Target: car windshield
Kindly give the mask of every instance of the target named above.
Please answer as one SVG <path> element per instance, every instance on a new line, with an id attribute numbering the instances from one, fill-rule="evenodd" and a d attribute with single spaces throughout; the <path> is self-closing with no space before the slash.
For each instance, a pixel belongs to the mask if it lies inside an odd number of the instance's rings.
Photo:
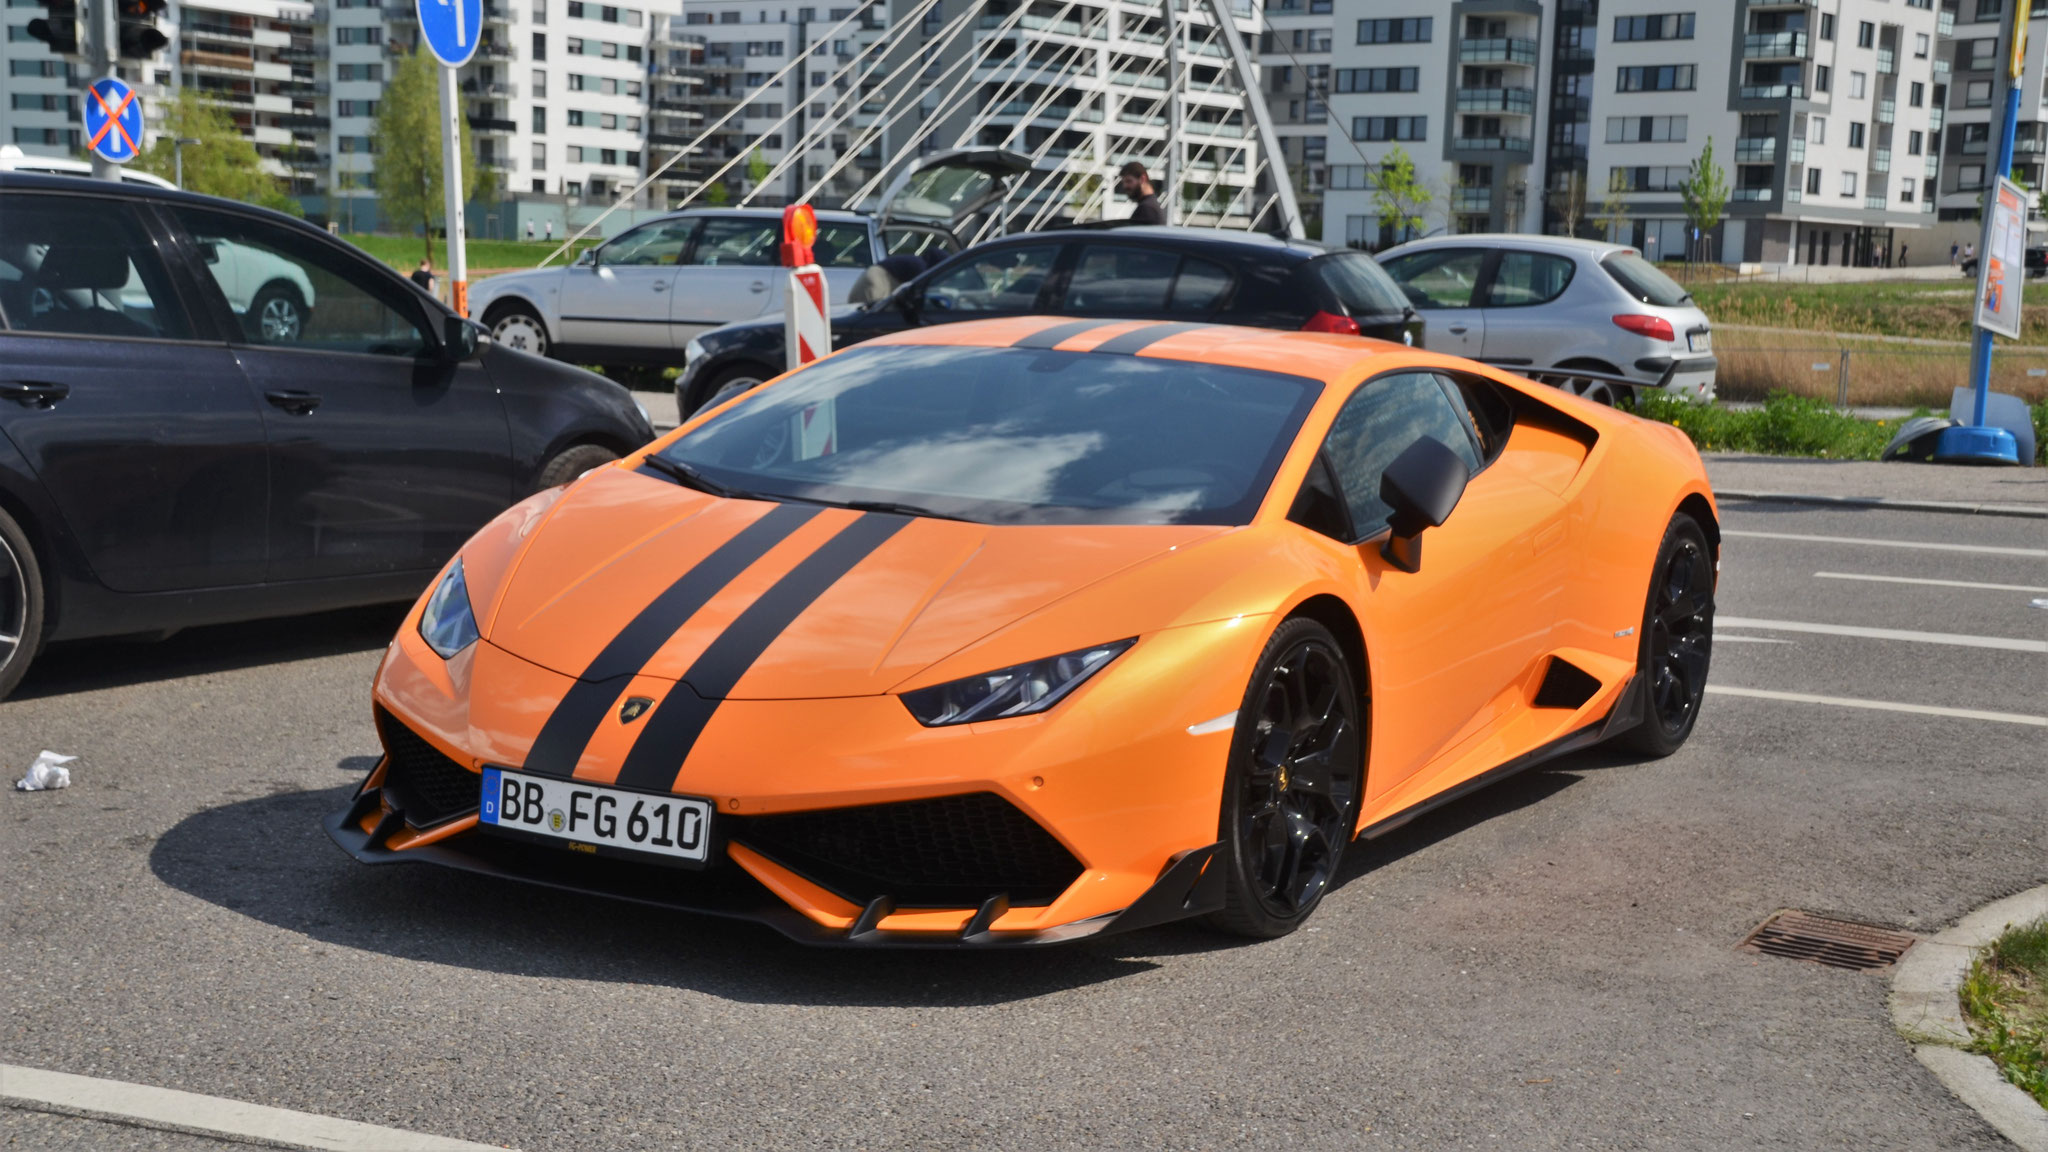
<path id="1" fill-rule="evenodd" d="M 1318 258 L 1312 263 L 1325 284 L 1352 316 L 1389 314 L 1400 315 L 1408 305 L 1408 301 L 1398 285 L 1371 256 L 1360 252 L 1343 252 Z"/>
<path id="2" fill-rule="evenodd" d="M 1684 303 L 1690 298 L 1687 290 L 1633 251 L 1621 251 L 1601 260 L 1601 267 L 1629 294 L 1643 303 L 1660 306 L 1673 306 Z"/>
<path id="3" fill-rule="evenodd" d="M 1119 355 L 998 348 L 884 346 L 843 352 L 738 402 L 668 447 L 662 455 L 723 487 L 764 497 L 850 505 L 898 504 L 985 523 L 1243 524 L 1250 520 L 1322 384 L 1303 377 L 1182 361 Z"/>

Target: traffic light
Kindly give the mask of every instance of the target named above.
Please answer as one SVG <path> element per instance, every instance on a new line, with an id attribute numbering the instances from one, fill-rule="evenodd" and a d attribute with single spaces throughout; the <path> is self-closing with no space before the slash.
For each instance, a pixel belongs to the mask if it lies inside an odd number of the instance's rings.
<path id="1" fill-rule="evenodd" d="M 167 8 L 167 0 L 118 0 L 119 25 L 118 32 L 118 58 L 147 59 L 166 46 L 169 40 L 156 26 L 157 17 Z"/>
<path id="2" fill-rule="evenodd" d="M 49 16 L 30 20 L 26 29 L 32 38 L 43 41 L 50 46 L 51 51 L 59 55 L 74 55 L 79 53 L 77 8 L 75 0 L 40 0 L 40 6 L 48 10 Z"/>

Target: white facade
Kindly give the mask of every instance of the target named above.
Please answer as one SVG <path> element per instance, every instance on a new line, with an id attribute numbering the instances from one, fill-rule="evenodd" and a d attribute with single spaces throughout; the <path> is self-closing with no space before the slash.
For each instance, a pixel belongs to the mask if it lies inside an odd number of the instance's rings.
<path id="1" fill-rule="evenodd" d="M 1258 46 L 1258 58 L 1270 116 L 1305 216 L 1314 221 L 1320 221 L 1322 196 L 1328 184 L 1328 164 L 1344 160 L 1327 152 L 1335 0 L 1265 0 L 1264 13 L 1266 27 Z"/>

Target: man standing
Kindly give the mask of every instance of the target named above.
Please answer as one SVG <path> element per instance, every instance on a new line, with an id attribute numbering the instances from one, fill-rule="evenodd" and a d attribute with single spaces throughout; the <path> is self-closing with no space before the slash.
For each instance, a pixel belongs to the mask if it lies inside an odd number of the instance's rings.
<path id="1" fill-rule="evenodd" d="M 1118 180 L 1119 193 L 1136 203 L 1130 221 L 1134 224 L 1167 224 L 1164 212 L 1157 199 L 1155 188 L 1143 164 L 1137 161 L 1129 161 L 1122 167 Z"/>
<path id="2" fill-rule="evenodd" d="M 1958 243 L 1952 241 L 1950 252 L 1950 263 L 1952 267 L 1956 265 L 1960 248 Z"/>
<path id="3" fill-rule="evenodd" d="M 430 259 L 423 259 L 418 267 L 410 276 L 411 281 L 430 294 L 436 294 L 435 285 L 436 278 Z"/>
<path id="4" fill-rule="evenodd" d="M 525 227 L 526 241 L 531 242 L 535 237 L 535 229 L 533 220 L 529 217 L 525 223 Z"/>

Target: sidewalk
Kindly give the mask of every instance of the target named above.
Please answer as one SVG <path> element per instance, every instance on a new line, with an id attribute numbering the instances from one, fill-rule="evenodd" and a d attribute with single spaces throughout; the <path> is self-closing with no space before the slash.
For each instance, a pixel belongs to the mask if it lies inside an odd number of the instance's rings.
<path id="1" fill-rule="evenodd" d="M 1707 453 L 1703 455 L 1714 490 L 1725 498 L 1798 495 L 1841 500 L 1947 504 L 1959 512 L 1973 507 L 2048 516 L 2048 468 L 1978 467 L 1891 462 L 1885 463 L 1788 458 L 1725 453 Z"/>

